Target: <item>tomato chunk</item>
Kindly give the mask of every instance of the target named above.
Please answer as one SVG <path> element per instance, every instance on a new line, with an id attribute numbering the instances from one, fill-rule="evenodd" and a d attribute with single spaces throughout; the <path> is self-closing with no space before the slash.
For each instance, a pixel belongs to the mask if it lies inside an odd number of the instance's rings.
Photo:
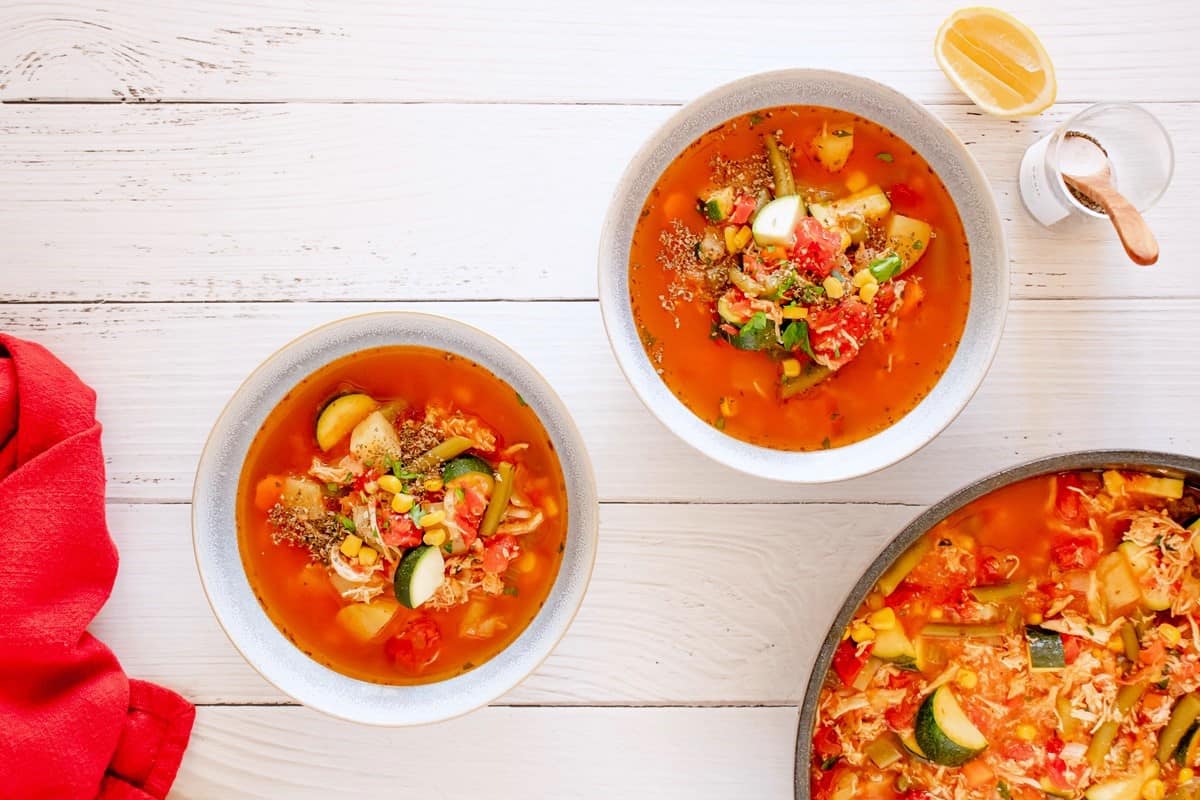
<path id="1" fill-rule="evenodd" d="M 508 569 L 509 564 L 520 555 L 520 548 L 515 537 L 507 534 L 490 537 L 485 546 L 482 563 L 482 567 L 487 573 L 498 574 Z"/>
<path id="2" fill-rule="evenodd" d="M 870 648 L 864 648 L 863 652 L 859 654 L 859 648 L 852 641 L 847 639 L 840 644 L 833 654 L 832 665 L 835 672 L 846 686 L 850 686 L 861 672 L 869 657 Z"/>
<path id="3" fill-rule="evenodd" d="M 411 672 L 418 672 L 436 660 L 440 652 L 441 631 L 436 622 L 428 614 L 422 614 L 408 621 L 401 633 L 388 640 L 385 646 L 385 653 L 395 665 Z"/>
<path id="4" fill-rule="evenodd" d="M 1087 537 L 1064 535 L 1055 538 L 1051 546 L 1051 558 L 1056 565 L 1064 570 L 1079 569 L 1091 569 L 1099 560 L 1099 546 L 1095 539 Z"/>

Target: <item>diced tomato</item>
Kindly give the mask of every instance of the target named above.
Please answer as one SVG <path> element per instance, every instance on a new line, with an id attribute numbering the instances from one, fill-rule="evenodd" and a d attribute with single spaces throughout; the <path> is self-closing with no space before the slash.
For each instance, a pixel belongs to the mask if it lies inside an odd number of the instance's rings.
<path id="1" fill-rule="evenodd" d="M 846 686 L 850 686 L 860 673 L 869 657 L 870 647 L 865 648 L 861 654 L 856 644 L 850 640 L 844 640 L 835 651 L 832 660 L 832 668 Z"/>
<path id="2" fill-rule="evenodd" d="M 821 726 L 815 733 L 813 739 L 813 747 L 815 752 L 824 759 L 836 756 L 841 754 L 841 746 L 838 738 L 834 730 L 831 726 Z"/>
<path id="3" fill-rule="evenodd" d="M 738 196 L 735 201 L 728 222 L 734 225 L 740 225 L 744 224 L 748 221 L 756 206 L 756 202 L 753 196 L 743 194 Z"/>
<path id="4" fill-rule="evenodd" d="M 353 491 L 362 491 L 366 483 L 376 481 L 384 473 L 376 468 L 371 468 L 366 470 L 356 478 L 352 486 Z"/>
<path id="5" fill-rule="evenodd" d="M 1015 760 L 1025 760 L 1033 758 L 1035 751 L 1030 743 L 1018 741 L 1010 741 L 1003 746 L 1003 755 L 1007 758 Z"/>
<path id="6" fill-rule="evenodd" d="M 402 548 L 414 547 L 420 544 L 422 540 L 422 534 L 408 515 L 393 515 L 387 528 L 381 532 L 382 539 L 386 545 Z"/>
<path id="7" fill-rule="evenodd" d="M 465 490 L 462 497 L 454 506 L 454 523 L 461 532 L 465 542 L 468 546 L 475 541 L 480 523 L 488 502 L 486 496 L 478 489 L 473 487 Z"/>
<path id="8" fill-rule="evenodd" d="M 1061 637 L 1063 642 L 1064 654 L 1064 659 L 1067 664 L 1073 664 L 1083 650 L 1083 640 L 1079 637 L 1068 634 L 1062 634 Z"/>
<path id="9" fill-rule="evenodd" d="M 978 560 L 977 565 L 977 580 L 979 585 L 986 586 L 1000 583 L 1004 580 L 1005 576 L 1003 565 L 999 558 L 995 555 L 987 554 Z"/>
<path id="10" fill-rule="evenodd" d="M 968 761 L 962 768 L 962 772 L 966 780 L 969 787 L 975 788 L 983 786 L 990 782 L 995 778 L 995 774 L 991 768 L 981 761 Z"/>
<path id="11" fill-rule="evenodd" d="M 871 328 L 871 315 L 867 306 L 857 299 L 849 298 L 838 305 L 827 308 L 809 310 L 809 336 L 811 349 L 833 368 L 839 368 L 857 356 L 862 341 Z"/>
<path id="12" fill-rule="evenodd" d="M 920 593 L 919 587 L 907 582 L 903 582 L 889 595 L 884 600 L 884 605 L 893 608 L 901 608 Z"/>
<path id="13" fill-rule="evenodd" d="M 904 729 L 912 726 L 915 718 L 918 706 L 918 699 L 914 698 L 891 706 L 884 713 L 885 721 L 894 729 Z"/>
<path id="14" fill-rule="evenodd" d="M 441 631 L 438 625 L 429 615 L 422 614 L 408 621 L 400 633 L 388 640 L 385 646 L 385 653 L 394 664 L 409 671 L 418 672 L 435 660 L 440 652 Z"/>
<path id="15" fill-rule="evenodd" d="M 914 190 L 905 183 L 896 183 L 891 186 L 887 192 L 892 205 L 910 209 L 921 202 L 921 196 Z"/>
<path id="16" fill-rule="evenodd" d="M 823 278 L 830 274 L 836 264 L 836 257 L 841 251 L 841 236 L 829 230 L 812 217 L 805 217 L 796 227 L 796 241 L 790 253 L 791 257 L 801 271 L 814 273 Z"/>
<path id="17" fill-rule="evenodd" d="M 1063 473 L 1056 476 L 1056 487 L 1055 510 L 1057 515 L 1066 522 L 1074 523 L 1082 522 L 1085 515 L 1078 490 L 1083 487 L 1079 477 L 1073 473 Z"/>
<path id="18" fill-rule="evenodd" d="M 520 548 L 515 537 L 507 533 L 489 538 L 485 547 L 482 562 L 482 568 L 487 572 L 493 574 L 499 574 L 507 570 L 510 563 L 520 555 Z"/>
<path id="19" fill-rule="evenodd" d="M 1047 753 L 1057 756 L 1063 751 L 1065 744 L 1061 738 L 1055 732 L 1047 741 L 1045 746 Z"/>
<path id="20" fill-rule="evenodd" d="M 1139 656 L 1139 661 L 1145 665 L 1152 666 L 1162 662 L 1166 657 L 1166 648 L 1162 639 L 1155 639 L 1152 643 L 1140 651 Z"/>
<path id="21" fill-rule="evenodd" d="M 1080 569 L 1091 569 L 1099 560 L 1099 547 L 1094 538 L 1064 535 L 1058 537 L 1052 542 L 1050 555 L 1055 564 L 1063 570 Z"/>
<path id="22" fill-rule="evenodd" d="M 928 791 L 920 789 L 911 788 L 903 794 L 904 800 L 933 800 L 933 796 Z"/>

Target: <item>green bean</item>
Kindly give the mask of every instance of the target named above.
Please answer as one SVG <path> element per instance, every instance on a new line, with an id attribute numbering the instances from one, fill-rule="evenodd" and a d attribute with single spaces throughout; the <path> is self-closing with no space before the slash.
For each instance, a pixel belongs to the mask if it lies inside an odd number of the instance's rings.
<path id="1" fill-rule="evenodd" d="M 772 173 L 775 187 L 775 194 L 776 198 L 796 194 L 796 187 L 790 164 L 787 158 L 779 147 L 773 135 L 768 133 L 763 136 Z"/>
<path id="2" fill-rule="evenodd" d="M 497 468 L 497 475 L 494 492 L 480 524 L 479 535 L 484 537 L 493 535 L 497 530 L 507 509 L 513 492 L 514 474 L 514 468 L 512 464 L 507 462 L 501 462 Z"/>
<path id="3" fill-rule="evenodd" d="M 1140 700 L 1149 687 L 1149 681 L 1141 681 L 1136 683 L 1123 686 L 1118 692 L 1116 700 L 1116 709 L 1119 719 L 1106 721 L 1095 733 L 1086 752 L 1086 758 L 1094 769 L 1100 769 L 1111 748 L 1121 724 L 1121 720 L 1127 715 Z"/>
<path id="4" fill-rule="evenodd" d="M 1140 650 L 1140 642 L 1134 625 L 1127 620 L 1122 627 L 1120 633 L 1123 645 L 1123 651 L 1126 658 L 1132 662 L 1137 663 Z"/>
<path id="5" fill-rule="evenodd" d="M 877 587 L 880 593 L 886 597 L 890 595 L 919 563 L 925 555 L 933 546 L 933 541 L 926 535 L 912 545 L 905 553 L 900 556 L 878 580 Z"/>
<path id="6" fill-rule="evenodd" d="M 472 445 L 472 441 L 466 437 L 456 436 L 448 439 L 435 446 L 414 460 L 411 464 L 407 465 L 410 470 L 417 473 L 423 473 L 452 458 L 459 455 L 469 449 Z"/>
<path id="7" fill-rule="evenodd" d="M 920 635 L 935 638 L 990 638 L 1003 636 L 1008 630 L 1004 625 L 996 624 L 964 624 L 942 623 L 931 623 L 924 626 L 920 631 Z"/>
<path id="8" fill-rule="evenodd" d="M 1166 726 L 1160 735 L 1157 756 L 1159 762 L 1165 764 L 1173 755 L 1183 737 L 1200 714 L 1200 695 L 1194 693 L 1183 696 L 1177 701 Z"/>

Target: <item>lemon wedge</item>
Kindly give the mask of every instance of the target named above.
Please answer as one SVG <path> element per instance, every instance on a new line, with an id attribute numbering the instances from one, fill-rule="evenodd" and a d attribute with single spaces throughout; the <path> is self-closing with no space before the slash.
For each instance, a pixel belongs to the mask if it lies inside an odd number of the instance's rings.
<path id="1" fill-rule="evenodd" d="M 1037 114 L 1054 103 L 1057 88 L 1053 65 L 1047 52 L 1033 31 L 1009 14 L 994 8 L 972 7 L 956 11 L 940 26 L 935 43 L 935 55 L 940 68 L 952 82 L 983 110 L 991 114 L 1010 117 Z"/>

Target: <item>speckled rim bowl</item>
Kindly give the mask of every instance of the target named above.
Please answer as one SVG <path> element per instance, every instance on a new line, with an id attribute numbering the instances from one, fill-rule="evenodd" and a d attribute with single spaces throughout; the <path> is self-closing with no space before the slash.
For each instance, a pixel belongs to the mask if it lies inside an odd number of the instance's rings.
<path id="1" fill-rule="evenodd" d="M 569 412 L 544 377 L 502 342 L 464 323 L 421 313 L 392 312 L 362 315 L 324 325 L 291 342 L 256 369 L 237 390 L 215 424 L 200 459 L 193 493 L 193 541 L 201 580 L 216 617 L 235 647 L 263 677 L 299 702 L 336 717 L 375 725 L 412 725 L 444 720 L 488 704 L 517 685 L 540 665 L 567 630 L 585 594 L 597 550 L 598 506 L 594 477 L 585 446 Z M 568 528 L 561 567 L 543 608 L 520 636 L 498 655 L 472 671 L 440 682 L 417 686 L 386 686 L 347 677 L 308 657 L 276 628 L 258 602 L 245 573 L 238 546 L 235 509 L 239 477 L 249 446 L 269 413 L 306 375 L 337 359 L 364 349 L 392 345 L 418 345 L 450 351 L 481 364 L 517 390 L 539 417 L 556 450 L 564 476 L 568 501 Z"/>
<path id="2" fill-rule="evenodd" d="M 794 795 L 797 800 L 810 800 L 809 763 L 819 695 L 844 630 L 878 579 L 904 551 L 930 529 L 963 506 L 995 490 L 1026 478 L 1077 469 L 1130 469 L 1200 481 L 1200 458 L 1156 452 L 1132 450 L 1092 450 L 1046 457 L 1007 468 L 964 487 L 929 508 L 907 525 L 880 553 L 854 585 L 837 614 L 819 650 L 809 678 L 798 724 L 794 778 Z"/>
<path id="3" fill-rule="evenodd" d="M 599 292 L 604 322 L 618 362 L 640 399 L 659 420 L 687 443 L 716 460 L 745 473 L 791 482 L 818 483 L 847 479 L 873 472 L 903 459 L 929 442 L 961 412 L 982 382 L 1000 342 L 1008 303 L 1009 267 L 1001 221 L 989 183 L 971 155 L 953 133 L 928 110 L 889 87 L 867 79 L 838 72 L 798 69 L 757 74 L 723 86 L 691 102 L 668 120 L 639 151 L 616 187 L 601 236 L 598 263 Z M 968 317 L 959 347 L 948 368 L 929 395 L 897 424 L 860 442 L 826 451 L 792 452 L 753 445 L 723 434 L 691 412 L 660 379 L 639 341 L 629 296 L 628 267 L 633 230 L 645 200 L 665 168 L 691 143 L 707 131 L 736 116 L 772 106 L 799 104 L 833 107 L 870 119 L 893 131 L 916 149 L 939 175 L 956 204 L 966 232 L 972 260 L 972 287 Z"/>

